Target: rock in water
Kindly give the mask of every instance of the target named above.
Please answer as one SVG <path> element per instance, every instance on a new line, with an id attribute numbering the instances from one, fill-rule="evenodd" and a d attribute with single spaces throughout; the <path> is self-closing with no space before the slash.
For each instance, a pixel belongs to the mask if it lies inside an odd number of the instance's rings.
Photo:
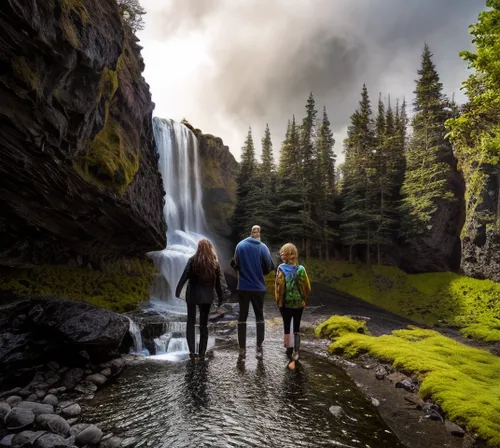
<path id="1" fill-rule="evenodd" d="M 93 445 L 99 443 L 103 435 L 101 430 L 97 426 L 93 425 L 90 425 L 82 431 L 76 435 L 75 442 L 78 446 Z"/>

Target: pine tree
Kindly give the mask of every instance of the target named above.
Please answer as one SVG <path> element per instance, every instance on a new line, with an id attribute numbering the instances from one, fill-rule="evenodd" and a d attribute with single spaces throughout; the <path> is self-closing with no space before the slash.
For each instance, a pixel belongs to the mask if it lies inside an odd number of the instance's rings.
<path id="1" fill-rule="evenodd" d="M 377 146 L 374 155 L 375 179 L 374 186 L 377 193 L 376 202 L 376 206 L 373 214 L 374 218 L 374 239 L 377 249 L 377 260 L 380 265 L 381 261 L 381 250 L 383 246 L 388 246 L 394 242 L 398 228 L 398 194 L 400 186 L 397 179 L 400 168 L 401 160 L 398 150 L 398 138 L 396 131 L 390 100 L 388 105 L 387 112 L 380 98 L 379 102 L 376 131 Z"/>
<path id="2" fill-rule="evenodd" d="M 314 94 L 310 93 L 306 105 L 306 116 L 304 117 L 300 131 L 300 153 L 301 157 L 302 205 L 301 215 L 302 219 L 302 247 L 305 251 L 306 259 L 309 259 L 311 252 L 311 241 L 318 238 L 318 228 L 317 224 L 314 220 L 312 211 L 315 205 L 314 180 L 311 174 L 315 172 L 316 155 L 315 138 L 316 131 L 315 127 L 317 112 L 315 108 Z"/>
<path id="3" fill-rule="evenodd" d="M 277 204 L 276 216 L 279 223 L 278 235 L 281 242 L 292 241 L 300 241 L 303 235 L 302 210 L 302 167 L 300 149 L 300 140 L 299 129 L 294 116 L 291 122 L 289 120 L 287 129 L 286 136 L 281 148 L 279 165 L 278 170 L 278 178 L 276 190 Z"/>
<path id="4" fill-rule="evenodd" d="M 422 64 L 418 72 L 419 78 L 416 82 L 415 98 L 414 105 L 415 115 L 412 121 L 413 133 L 409 147 L 406 154 L 406 173 L 402 189 L 403 199 L 402 211 L 404 219 L 403 224 L 403 231 L 406 238 L 410 239 L 426 233 L 430 225 L 431 219 L 438 207 L 438 201 L 443 199 L 450 200 L 455 199 L 452 193 L 447 187 L 447 180 L 450 173 L 453 160 L 453 154 L 449 142 L 445 140 L 445 122 L 448 117 L 448 113 L 446 109 L 447 101 L 442 92 L 442 85 L 432 60 L 432 56 L 429 47 L 425 45 L 422 57 Z"/>
<path id="5" fill-rule="evenodd" d="M 242 151 L 240 167 L 237 179 L 236 203 L 232 226 L 235 238 L 238 239 L 249 233 L 249 228 L 253 225 L 251 220 L 255 211 L 254 207 L 255 197 L 254 195 L 256 179 L 255 175 L 256 167 L 255 152 L 251 127 L 249 130 Z"/>
<path id="6" fill-rule="evenodd" d="M 366 85 L 363 85 L 360 107 L 351 117 L 351 124 L 348 129 L 348 135 L 344 142 L 345 157 L 342 196 L 343 209 L 341 217 L 341 238 L 344 244 L 350 248 L 350 261 L 353 256 L 353 249 L 357 246 L 365 246 L 366 261 L 370 263 L 370 253 L 373 240 L 373 224 L 374 202 L 373 198 L 374 166 L 373 150 L 376 144 L 370 101 Z"/>
<path id="7" fill-rule="evenodd" d="M 316 194 L 316 216 L 320 231 L 320 250 L 324 255 L 325 259 L 329 259 L 330 248 L 333 242 L 334 238 L 338 233 L 335 228 L 337 217 L 335 213 L 335 197 L 334 193 L 335 183 L 335 154 L 333 150 L 334 141 L 325 107 L 323 111 L 323 119 L 318 134 L 316 147 L 317 147 Z"/>
<path id="8" fill-rule="evenodd" d="M 276 232 L 275 191 L 276 175 L 273 154 L 271 135 L 268 124 L 266 126 L 265 133 L 262 139 L 262 160 L 256 171 L 254 178 L 253 187 L 250 192 L 248 201 L 250 213 L 248 220 L 262 227 L 268 241 L 276 241 Z"/>

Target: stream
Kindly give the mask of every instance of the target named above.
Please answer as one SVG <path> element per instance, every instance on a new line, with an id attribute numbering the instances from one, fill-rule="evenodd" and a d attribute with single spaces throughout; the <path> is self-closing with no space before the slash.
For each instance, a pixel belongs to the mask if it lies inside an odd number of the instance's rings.
<path id="1" fill-rule="evenodd" d="M 264 360 L 255 360 L 255 337 L 249 333 L 246 362 L 238 362 L 238 349 L 235 337 L 228 339 L 216 339 L 206 361 L 195 364 L 183 358 L 145 357 L 127 369 L 117 381 L 97 393 L 95 397 L 84 406 L 84 421 L 98 424 L 106 432 L 111 432 L 124 439 L 124 446 L 139 447 L 324 447 L 403 447 L 381 418 L 376 409 L 359 390 L 350 378 L 314 345 L 305 343 L 296 370 L 288 371 L 279 328 L 268 328 L 264 348 Z M 333 406 L 341 406 L 342 412 L 337 417 L 329 410 Z"/>

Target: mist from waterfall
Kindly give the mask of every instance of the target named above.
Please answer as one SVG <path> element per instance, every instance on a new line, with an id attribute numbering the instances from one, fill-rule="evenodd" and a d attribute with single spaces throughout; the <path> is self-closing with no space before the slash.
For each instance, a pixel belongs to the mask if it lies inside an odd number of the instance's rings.
<path id="1" fill-rule="evenodd" d="M 165 196 L 164 214 L 167 225 L 167 247 L 163 251 L 149 253 L 166 281 L 159 285 L 154 286 L 150 302 L 156 307 L 168 312 L 186 314 L 186 301 L 175 298 L 175 289 L 189 258 L 195 253 L 199 240 L 203 238 L 206 231 L 206 222 L 202 202 L 202 193 L 198 154 L 198 142 L 196 136 L 184 125 L 169 119 L 153 118 L 153 125 L 154 136 L 159 157 L 159 167 L 163 181 Z"/>

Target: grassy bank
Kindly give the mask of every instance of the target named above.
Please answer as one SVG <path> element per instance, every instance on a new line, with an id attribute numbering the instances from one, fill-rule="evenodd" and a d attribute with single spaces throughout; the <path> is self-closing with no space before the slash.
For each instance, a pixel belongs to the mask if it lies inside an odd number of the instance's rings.
<path id="1" fill-rule="evenodd" d="M 444 323 L 460 327 L 464 335 L 489 341 L 500 341 L 500 284 L 487 280 L 478 280 L 448 272 L 410 275 L 394 267 L 357 265 L 344 262 L 312 260 L 305 265 L 312 281 L 320 282 L 418 322 L 430 324 Z"/>
<path id="2" fill-rule="evenodd" d="M 459 343 L 434 331 L 415 328 L 394 331 L 391 335 L 374 337 L 364 334 L 364 323 L 344 317 L 334 316 L 316 328 L 316 334 L 321 337 L 327 337 L 335 341 L 329 346 L 329 351 L 352 357 L 365 352 L 381 360 L 392 363 L 396 369 L 417 374 L 422 381 L 419 393 L 424 398 L 431 398 L 441 406 L 449 419 L 474 431 L 492 446 L 500 446 L 500 359 L 486 351 L 472 348 Z"/>
<path id="3" fill-rule="evenodd" d="M 126 312 L 132 310 L 141 302 L 148 299 L 151 282 L 155 271 L 153 264 L 144 260 L 128 260 L 106 265 L 104 271 L 98 271 L 87 268 L 81 268 L 66 266 L 41 266 L 29 269 L 4 269 L 0 271 L 0 291 L 8 291 L 17 296 L 33 295 L 38 296 L 50 296 L 84 301 L 116 312 Z"/>

